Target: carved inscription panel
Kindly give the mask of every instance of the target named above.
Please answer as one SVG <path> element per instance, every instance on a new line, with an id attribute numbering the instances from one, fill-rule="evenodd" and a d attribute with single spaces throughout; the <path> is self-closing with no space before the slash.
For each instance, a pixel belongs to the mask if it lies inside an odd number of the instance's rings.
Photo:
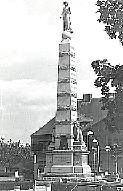
<path id="1" fill-rule="evenodd" d="M 58 155 L 54 155 L 53 158 L 53 164 L 56 165 L 71 165 L 71 160 L 72 156 L 69 154 L 56 154 Z"/>

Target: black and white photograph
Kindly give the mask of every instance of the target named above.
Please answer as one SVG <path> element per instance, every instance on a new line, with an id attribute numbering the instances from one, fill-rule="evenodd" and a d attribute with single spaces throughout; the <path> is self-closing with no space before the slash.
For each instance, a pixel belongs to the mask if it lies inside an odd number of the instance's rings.
<path id="1" fill-rule="evenodd" d="M 123 0 L 38 0 L 0 0 L 0 190 L 3 191 L 113 191 L 123 190 Z"/>

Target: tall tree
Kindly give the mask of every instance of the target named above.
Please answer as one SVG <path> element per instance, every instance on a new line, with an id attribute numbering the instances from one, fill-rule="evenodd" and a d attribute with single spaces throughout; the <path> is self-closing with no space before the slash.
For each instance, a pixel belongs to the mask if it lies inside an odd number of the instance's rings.
<path id="1" fill-rule="evenodd" d="M 97 78 L 94 83 L 95 86 L 101 88 L 102 100 L 101 98 L 102 104 L 102 108 L 103 110 L 107 110 L 107 116 L 104 120 L 105 124 L 106 124 L 106 128 L 113 132 L 118 130 L 122 128 L 121 127 L 123 120 L 123 66 L 118 65 L 114 66 L 113 66 L 105 59 L 103 60 L 97 60 L 92 62 L 92 64 L 91 64 L 97 76 Z M 110 90 L 110 86 L 114 87 L 114 89 L 115 93 L 113 97 L 111 97 Z"/>
<path id="2" fill-rule="evenodd" d="M 111 131 L 117 131 L 122 128 L 121 127 L 123 122 L 123 65 L 120 65 L 112 66 L 106 59 L 102 60 L 97 60 L 92 62 L 92 66 L 97 76 L 97 78 L 94 83 L 95 86 L 101 88 L 102 97 L 101 102 L 102 100 L 102 108 L 103 110 L 107 110 L 107 116 L 104 120 L 105 123 L 107 128 Z M 117 37 L 122 45 L 123 45 L 123 0 L 98 0 L 96 4 L 98 7 L 98 11 L 96 12 L 100 14 L 98 21 L 104 23 L 105 26 L 105 30 L 111 39 L 116 39 Z M 112 99 L 110 96 L 110 86 L 114 87 L 115 96 Z"/>

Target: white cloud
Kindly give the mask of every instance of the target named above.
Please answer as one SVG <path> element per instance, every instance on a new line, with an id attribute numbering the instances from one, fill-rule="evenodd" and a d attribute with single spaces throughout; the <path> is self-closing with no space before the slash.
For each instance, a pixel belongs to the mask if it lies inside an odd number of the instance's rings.
<path id="1" fill-rule="evenodd" d="M 2 87 L 2 100 L 3 105 L 2 114 L 2 120 L 0 120 L 1 127 L 3 131 L 7 138 L 11 138 L 15 140 L 20 139 L 24 142 L 30 140 L 30 134 L 32 133 L 44 124 L 51 118 L 54 117 L 56 109 L 56 83 L 52 82 L 40 82 L 35 80 L 27 79 L 22 79 L 24 80 L 4 81 L 0 81 L 0 87 Z M 24 133 L 26 133 L 24 137 L 23 138 Z"/>
<path id="2" fill-rule="evenodd" d="M 36 80 L 28 79 L 20 79 L 22 80 L 4 81 L 0 81 L 0 87 L 2 87 L 3 94 L 3 98 L 5 95 L 6 99 L 9 99 L 9 97 L 13 97 L 13 101 L 14 99 L 17 104 L 17 101 L 26 105 L 33 103 L 32 104 L 32 105 L 36 104 L 36 100 L 40 105 L 43 104 L 41 105 L 45 104 L 43 103 L 48 104 L 49 100 L 48 102 L 49 99 L 53 100 L 54 99 L 55 101 L 56 89 L 56 83 L 54 82 L 41 82 Z M 11 99 L 10 102 L 11 104 Z"/>
<path id="3" fill-rule="evenodd" d="M 99 88 L 95 88 L 93 84 L 94 84 L 94 81 L 91 82 L 91 81 L 87 79 L 88 80 L 82 80 L 78 81 L 78 98 L 82 98 L 83 96 L 83 94 L 92 94 L 92 97 L 101 97 L 101 92 Z"/>

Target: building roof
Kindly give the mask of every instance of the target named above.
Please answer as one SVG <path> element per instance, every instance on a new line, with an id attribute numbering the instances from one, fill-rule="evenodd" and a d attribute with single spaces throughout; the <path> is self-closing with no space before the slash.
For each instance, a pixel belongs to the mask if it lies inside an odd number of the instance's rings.
<path id="1" fill-rule="evenodd" d="M 52 134 L 53 132 L 54 127 L 55 129 L 55 117 L 53 118 L 47 123 L 42 127 L 38 128 L 40 129 L 38 130 L 34 133 L 30 136 L 32 137 L 33 136 L 38 136 L 46 134 Z"/>
<path id="2" fill-rule="evenodd" d="M 101 101 L 100 103 L 101 98 L 93 98 L 88 102 L 87 102 L 82 99 L 78 99 L 78 105 L 77 107 L 78 117 L 80 116 L 81 119 L 81 115 L 82 117 L 83 115 L 86 120 L 91 122 L 91 124 L 94 124 L 100 121 L 106 117 L 107 113 L 107 111 L 105 110 L 101 110 Z"/>

